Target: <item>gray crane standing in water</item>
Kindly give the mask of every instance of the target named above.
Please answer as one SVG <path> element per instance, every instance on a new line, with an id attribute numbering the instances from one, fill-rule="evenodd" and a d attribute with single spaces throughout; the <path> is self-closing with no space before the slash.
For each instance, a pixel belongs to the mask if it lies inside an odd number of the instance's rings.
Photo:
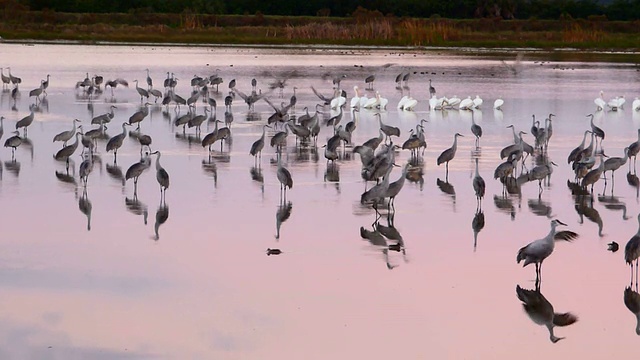
<path id="1" fill-rule="evenodd" d="M 125 175 L 125 181 L 130 179 L 134 179 L 134 197 L 138 196 L 137 195 L 137 184 L 139 176 L 147 169 L 150 167 L 151 163 L 150 156 L 149 158 L 149 153 L 146 153 L 144 157 L 140 161 L 135 163 L 128 168 Z"/>
<path id="2" fill-rule="evenodd" d="M 605 136 L 605 132 L 600 128 L 594 124 L 593 120 L 594 120 L 594 114 L 590 114 L 586 116 L 591 118 L 590 119 L 590 124 L 593 134 L 597 137 L 595 138 L 600 138 L 600 148 L 602 148 L 602 140 L 604 140 Z M 596 149 L 597 147 L 597 140 L 596 142 Z"/>
<path id="3" fill-rule="evenodd" d="M 258 160 L 258 156 L 259 156 L 261 160 L 261 153 L 264 147 L 265 142 L 265 138 L 266 128 L 270 126 L 264 124 L 261 137 L 252 144 L 250 151 L 250 155 L 254 156 L 254 159 L 257 164 Z"/>
<path id="4" fill-rule="evenodd" d="M 54 136 L 53 141 L 54 142 L 58 141 L 62 141 L 63 143 L 63 147 L 67 145 L 67 142 L 75 135 L 76 131 L 76 123 L 81 121 L 78 119 L 74 119 L 72 122 L 72 129 L 70 130 L 61 132 Z"/>
<path id="5" fill-rule="evenodd" d="M 114 154 L 114 165 L 117 161 L 117 150 L 122 146 L 124 138 L 126 137 L 126 126 L 130 126 L 126 122 L 122 124 L 122 133 L 114 136 L 110 138 L 106 145 L 106 151 L 108 152 L 113 150 Z"/>
<path id="6" fill-rule="evenodd" d="M 471 131 L 472 133 L 475 137 L 475 145 L 477 149 L 479 146 L 479 140 L 481 136 L 482 138 L 482 128 L 475 122 L 474 115 L 473 111 L 471 112 L 472 116 L 472 120 Z"/>
<path id="7" fill-rule="evenodd" d="M 161 166 L 160 161 L 161 154 L 160 151 L 156 151 L 150 154 L 157 154 L 156 162 L 155 167 L 156 165 L 156 179 L 160 186 L 161 195 L 161 199 L 164 199 L 166 196 L 166 191 L 169 187 L 170 181 L 168 172 Z"/>
<path id="8" fill-rule="evenodd" d="M 19 131 L 12 132 L 16 135 L 10 137 L 5 140 L 4 147 L 11 147 L 12 149 L 12 160 L 15 159 L 15 152 L 16 148 L 20 146 L 22 144 L 23 140 L 19 135 Z"/>
<path id="9" fill-rule="evenodd" d="M 28 136 L 27 135 L 27 128 L 33 123 L 34 119 L 34 112 L 35 111 L 31 110 L 30 114 L 18 121 L 15 125 L 16 131 L 20 128 L 24 128 L 24 137 Z"/>
<path id="10" fill-rule="evenodd" d="M 145 98 L 149 99 L 149 93 L 146 89 L 139 87 L 138 82 L 138 80 L 134 80 L 134 82 L 136 85 L 136 89 L 139 95 L 140 95 L 141 103 L 143 102 L 143 98 Z"/>
<path id="11" fill-rule="evenodd" d="M 293 181 L 292 176 L 288 169 L 282 165 L 282 158 L 280 155 L 278 158 L 277 179 L 279 180 L 281 187 L 281 194 L 284 193 L 284 197 L 286 200 L 286 194 L 287 188 L 291 189 L 293 186 Z"/>
<path id="12" fill-rule="evenodd" d="M 68 171 L 69 163 L 69 159 L 75 152 L 79 144 L 79 137 L 82 135 L 78 132 L 77 131 L 75 142 L 70 145 L 68 145 L 64 147 L 55 154 L 55 159 L 60 161 L 65 160 L 67 169 Z"/>
<path id="13" fill-rule="evenodd" d="M 524 260 L 523 268 L 528 265 L 534 263 L 536 267 L 536 283 L 539 283 L 541 272 L 541 267 L 544 260 L 551 255 L 554 249 L 556 240 L 562 240 L 570 242 L 578 237 L 577 233 L 570 231 L 565 231 L 557 232 L 556 230 L 557 226 L 566 224 L 557 219 L 553 219 L 550 224 L 551 228 L 549 233 L 543 238 L 534 241 L 523 247 L 518 251 L 517 258 L 517 264 Z"/>
<path id="14" fill-rule="evenodd" d="M 445 150 L 438 156 L 437 160 L 437 164 L 438 166 L 442 164 L 443 163 L 445 163 L 446 167 L 446 178 L 448 178 L 448 164 L 455 156 L 457 148 L 457 138 L 460 136 L 464 136 L 457 132 L 454 136 L 454 141 L 452 147 L 449 148 Z"/>
<path id="15" fill-rule="evenodd" d="M 638 216 L 639 228 L 637 232 L 627 243 L 625 247 L 625 262 L 631 266 L 631 271 L 632 281 L 633 283 L 633 270 L 634 266 L 633 262 L 635 261 L 636 275 L 636 283 L 638 280 L 638 259 L 640 256 L 640 213 Z"/>

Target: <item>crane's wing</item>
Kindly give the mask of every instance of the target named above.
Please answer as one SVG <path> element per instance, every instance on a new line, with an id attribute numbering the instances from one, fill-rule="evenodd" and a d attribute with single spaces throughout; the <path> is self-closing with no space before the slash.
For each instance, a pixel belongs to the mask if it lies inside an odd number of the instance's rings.
<path id="1" fill-rule="evenodd" d="M 318 92 L 312 85 L 311 88 L 315 95 L 319 97 L 321 100 L 325 102 L 325 104 L 329 104 L 330 103 L 332 99 L 328 98 L 323 95 L 319 93 Z"/>
<path id="2" fill-rule="evenodd" d="M 248 97 L 248 96 L 239 90 L 238 91 L 235 87 L 231 89 L 234 93 L 238 94 L 242 99 L 246 101 Z"/>
<path id="3" fill-rule="evenodd" d="M 269 104 L 277 113 L 281 112 L 281 109 L 276 108 L 273 104 L 267 97 L 263 97 L 263 100 Z"/>
<path id="4" fill-rule="evenodd" d="M 554 239 L 555 241 L 559 241 L 562 240 L 570 242 L 579 237 L 580 236 L 576 233 L 572 231 L 560 231 L 555 234 Z"/>

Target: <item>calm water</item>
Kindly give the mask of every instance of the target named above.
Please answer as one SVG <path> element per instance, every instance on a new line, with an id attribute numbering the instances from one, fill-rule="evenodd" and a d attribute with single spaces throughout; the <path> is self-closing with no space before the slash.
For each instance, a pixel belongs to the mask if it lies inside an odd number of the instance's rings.
<path id="1" fill-rule="evenodd" d="M 515 74 L 492 54 L 394 51 L 42 45 L 32 46 L 1 44 L 2 63 L 23 80 L 15 103 L 8 89 L 2 92 L 0 106 L 6 138 L 36 100 L 28 95 L 50 73 L 48 96 L 36 107 L 35 120 L 27 132 L 30 142 L 18 148 L 13 162 L 10 149 L 1 149 L 0 214 L 2 229 L 0 260 L 0 357 L 6 359 L 186 359 L 467 358 L 527 359 L 573 357 L 592 359 L 636 355 L 636 317 L 622 301 L 630 279 L 622 248 L 638 228 L 639 197 L 627 164 L 615 173 L 615 185 L 597 182 L 592 200 L 577 201 L 566 184 L 575 177 L 565 158 L 579 144 L 601 89 L 606 100 L 622 94 L 627 100 L 624 110 L 595 112 L 595 123 L 607 132 L 603 145 L 609 156 L 622 156 L 622 149 L 637 139 L 640 115 L 631 109 L 640 73 L 634 64 L 600 62 L 540 63 L 527 54 Z M 99 140 L 98 156 L 85 191 L 78 177 L 80 148 L 72 158 L 68 174 L 63 163 L 52 158 L 62 145 L 51 141 L 56 133 L 70 129 L 74 117 L 89 129 L 91 118 L 118 106 L 106 133 L 112 137 L 141 105 L 132 80 L 145 84 L 147 67 L 157 89 L 170 71 L 179 79 L 176 93 L 187 99 L 192 76 L 218 74 L 225 80 L 216 94 L 218 119 L 225 120 L 224 97 L 233 78 L 242 92 L 249 94 L 253 77 L 263 93 L 275 79 L 287 79 L 282 98 L 277 90 L 267 95 L 275 105 L 287 102 L 297 86 L 295 116 L 319 102 L 309 86 L 331 97 L 331 76 L 346 74 L 341 85 L 352 97 L 354 84 L 365 90 L 364 77 L 375 73 L 374 88 L 390 101 L 381 120 L 401 129 L 400 145 L 423 118 L 428 146 L 422 166 L 414 169 L 417 181 L 407 182 L 395 202 L 395 212 L 380 215 L 359 201 L 364 188 L 359 157 L 348 147 L 334 168 L 328 168 L 322 149 L 333 129 L 323 126 L 316 150 L 297 145 L 291 134 L 282 158 L 295 180 L 285 202 L 280 196 L 275 150 L 267 143 L 258 169 L 248 151 L 274 110 L 261 100 L 252 113 L 238 96 L 232 106 L 232 142 L 208 154 L 191 128 L 185 134 L 173 125 L 177 112 L 154 104 L 140 129 L 153 137 L 152 149 L 162 151 L 161 163 L 172 179 L 163 205 L 153 166 L 140 177 L 136 197 L 131 179 L 124 184 L 118 175 L 141 158 L 137 140 L 127 137 L 114 165 L 114 155 L 105 151 L 106 140 Z M 540 197 L 536 182 L 523 184 L 520 194 L 504 196 L 501 183 L 492 177 L 501 148 L 512 143 L 510 124 L 529 133 L 532 115 L 541 120 L 555 113 L 548 155 L 558 165 Z M 529 319 L 516 295 L 516 286 L 534 289 L 534 266 L 523 268 L 515 262 L 517 249 L 548 234 L 550 219 L 559 218 L 581 237 L 572 243 L 560 243 L 543 268 L 541 292 L 558 312 L 571 312 L 580 319 L 573 325 L 554 328 L 555 335 L 567 338 L 553 345 L 546 328 Z M 479 150 L 475 148 L 469 112 L 428 110 L 429 78 L 440 96 L 482 97 L 485 103 L 473 115 L 484 131 Z M 119 87 L 90 101 L 74 85 L 88 74 L 129 80 L 129 88 Z M 472 222 L 477 213 L 472 183 L 475 157 L 488 187 L 482 206 L 485 224 L 474 241 Z M 360 227 L 371 230 L 374 223 L 395 226 L 403 237 L 404 253 L 395 241 L 375 245 L 360 237 Z M 378 134 L 377 110 L 362 110 L 352 141 L 357 145 Z M 414 112 L 398 111 L 395 104 L 407 90 L 396 89 L 395 76 L 410 70 L 409 91 L 419 102 Z M 436 157 L 452 144 L 454 132 L 463 134 L 446 180 L 444 166 L 436 166 Z M 410 152 L 399 150 L 395 162 L 404 165 Z M 504 99 L 503 111 L 493 111 L 492 104 L 497 97 Z M 606 249 L 609 242 L 617 241 L 622 249 L 614 254 Z M 266 248 L 279 248 L 283 254 L 266 256 Z M 391 182 L 401 177 L 400 167 L 391 173 Z M 213 130 L 213 123 L 204 123 L 202 135 Z M 198 101 L 197 114 L 203 114 L 204 104 Z M 345 112 L 342 125 L 353 118 Z M 516 54 L 504 58 L 511 65 Z"/>

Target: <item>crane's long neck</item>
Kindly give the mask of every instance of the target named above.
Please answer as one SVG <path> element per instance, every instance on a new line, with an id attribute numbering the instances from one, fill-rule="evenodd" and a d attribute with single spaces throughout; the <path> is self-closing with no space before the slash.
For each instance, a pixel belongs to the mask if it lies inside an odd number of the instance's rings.
<path id="1" fill-rule="evenodd" d="M 580 145 L 580 148 L 584 148 L 585 143 L 586 141 L 586 137 L 589 131 L 585 131 L 584 136 L 583 134 L 583 139 Z M 639 134 L 639 140 L 640 138 L 640 132 Z"/>
<path id="2" fill-rule="evenodd" d="M 640 312 L 635 314 L 637 319 L 636 332 L 637 335 L 640 335 Z"/>
<path id="3" fill-rule="evenodd" d="M 638 132 L 638 138 L 637 142 L 640 143 L 640 130 L 639 128 L 637 134 Z"/>
<path id="4" fill-rule="evenodd" d="M 478 160 L 476 157 L 475 162 L 475 175 L 476 177 L 479 176 Z"/>
<path id="5" fill-rule="evenodd" d="M 455 151 L 457 148 L 457 140 L 458 136 L 456 134 L 454 137 L 454 141 L 452 147 L 453 150 Z"/>
<path id="6" fill-rule="evenodd" d="M 519 141 L 520 138 L 517 133 L 516 135 L 515 127 L 513 126 L 511 126 L 514 140 L 515 144 L 516 143 Z"/>
<path id="7" fill-rule="evenodd" d="M 162 167 L 160 163 L 160 161 L 161 153 L 157 153 L 156 164 L 156 168 L 158 169 L 162 169 Z"/>

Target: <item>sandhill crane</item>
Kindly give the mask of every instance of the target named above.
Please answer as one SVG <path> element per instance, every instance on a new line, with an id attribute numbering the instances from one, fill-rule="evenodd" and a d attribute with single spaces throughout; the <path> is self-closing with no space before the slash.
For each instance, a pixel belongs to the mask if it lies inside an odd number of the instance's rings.
<path id="1" fill-rule="evenodd" d="M 592 132 L 589 130 L 585 130 L 582 142 L 577 147 L 572 150 L 567 159 L 567 163 L 570 164 L 575 161 L 580 153 L 584 148 L 585 143 L 587 135 L 588 134 Z M 639 136 L 639 141 L 640 139 L 640 129 L 638 132 Z M 640 145 L 639 143 L 638 149 L 640 150 Z"/>
<path id="2" fill-rule="evenodd" d="M 135 163 L 128 168 L 125 175 L 125 181 L 130 179 L 134 179 L 134 197 L 136 197 L 137 191 L 137 184 L 139 176 L 147 169 L 151 166 L 151 162 L 148 152 L 139 162 Z M 146 224 L 146 218 L 145 221 Z"/>
<path id="3" fill-rule="evenodd" d="M 0 77 L 2 81 L 3 85 L 3 89 L 7 88 L 9 85 L 11 81 L 9 77 L 5 75 L 4 74 L 3 69 L 5 68 L 0 68 Z"/>
<path id="4" fill-rule="evenodd" d="M 71 144 L 64 147 L 56 153 L 54 157 L 55 159 L 61 161 L 65 159 L 67 171 L 68 170 L 69 164 L 69 159 L 75 152 L 79 144 L 79 138 L 81 135 L 80 133 L 76 132 L 75 137 L 76 137 L 75 142 Z"/>
<path id="5" fill-rule="evenodd" d="M 110 138 L 106 145 L 106 151 L 108 152 L 113 150 L 114 152 L 114 165 L 117 161 L 117 150 L 122 146 L 124 138 L 125 138 L 126 134 L 126 126 L 131 126 L 126 122 L 122 124 L 122 133 L 114 136 Z"/>
<path id="6" fill-rule="evenodd" d="M 76 131 L 76 123 L 81 121 L 77 119 L 72 120 L 72 125 L 73 125 L 71 130 L 61 132 L 54 136 L 53 141 L 54 142 L 58 141 L 62 141 L 63 143 L 63 147 L 66 146 L 68 141 L 75 135 Z"/>
<path id="7" fill-rule="evenodd" d="M 481 129 L 480 125 L 476 124 L 473 113 L 472 111 L 472 120 L 471 131 L 472 133 L 475 137 L 475 144 L 477 148 L 479 145 L 479 138 L 482 137 L 482 127 Z"/>
<path id="8" fill-rule="evenodd" d="M 387 139 L 388 139 L 392 136 L 400 137 L 400 130 L 399 128 L 384 124 L 381 119 L 381 114 L 379 113 L 375 113 L 378 118 L 379 126 L 381 131 L 385 134 Z"/>
<path id="9" fill-rule="evenodd" d="M 633 267 L 634 267 L 633 263 L 635 260 L 636 274 L 636 280 L 637 282 L 638 266 L 638 259 L 640 256 L 640 213 L 638 216 L 639 228 L 635 235 L 628 241 L 625 247 L 625 262 L 631 266 L 631 275 L 633 281 Z"/>
<path id="10" fill-rule="evenodd" d="M 153 84 L 152 77 L 151 79 L 149 72 L 149 68 L 145 69 L 147 74 L 146 79 L 146 80 L 148 87 L 149 91 L 153 86 Z"/>
<path id="11" fill-rule="evenodd" d="M 628 156 L 634 158 L 634 165 L 635 165 L 637 153 L 640 152 L 640 129 L 637 130 L 637 135 L 638 137 L 636 141 L 632 143 L 628 146 Z"/>
<path id="12" fill-rule="evenodd" d="M 282 165 L 281 155 L 278 159 L 277 178 L 280 183 L 281 187 L 281 193 L 284 193 L 284 197 L 286 200 L 286 194 L 287 188 L 291 189 L 293 186 L 293 181 L 292 176 L 288 169 Z"/>
<path id="13" fill-rule="evenodd" d="M 20 128 L 24 128 L 24 135 L 26 138 L 27 134 L 27 128 L 33 123 L 34 119 L 34 113 L 33 109 L 32 109 L 29 115 L 16 122 L 15 127 L 17 131 Z"/>
<path id="14" fill-rule="evenodd" d="M 611 157 L 607 159 L 604 163 L 604 169 L 603 173 L 606 184 L 606 172 L 610 170 L 612 181 L 614 181 L 614 172 L 627 162 L 628 158 L 628 152 L 629 148 L 625 147 L 623 151 L 625 156 L 621 157 Z"/>
<path id="15" fill-rule="evenodd" d="M 438 166 L 445 162 L 446 165 L 446 177 L 448 177 L 448 164 L 455 156 L 457 148 L 457 138 L 460 136 L 464 136 L 462 135 L 458 133 L 457 132 L 454 136 L 454 140 L 453 145 L 449 148 L 445 150 L 438 156 L 437 160 L 437 164 Z"/>
<path id="16" fill-rule="evenodd" d="M 586 116 L 589 117 L 590 117 L 590 124 L 593 134 L 598 138 L 600 138 L 600 147 L 602 141 L 605 137 L 605 134 L 603 130 L 595 125 L 594 125 L 593 121 L 594 117 L 593 113 Z M 596 144 L 596 149 L 597 147 L 597 142 Z"/>
<path id="17" fill-rule="evenodd" d="M 570 231 L 566 231 L 556 232 L 557 226 L 566 224 L 557 219 L 553 219 L 550 224 L 551 228 L 549 233 L 543 238 L 534 241 L 523 247 L 518 251 L 517 258 L 517 264 L 524 260 L 523 268 L 529 264 L 534 263 L 536 267 L 536 283 L 538 283 L 541 273 L 541 267 L 544 260 L 551 255 L 554 249 L 556 240 L 562 240 L 570 242 L 578 237 L 577 233 Z"/>
<path id="18" fill-rule="evenodd" d="M 10 137 L 5 140 L 4 147 L 11 147 L 12 149 L 12 159 L 16 158 L 15 157 L 15 152 L 16 148 L 20 146 L 22 144 L 23 140 L 19 135 L 19 131 L 12 132 L 16 135 Z"/>
<path id="19" fill-rule="evenodd" d="M 138 124 L 137 127 L 138 131 L 140 128 L 140 122 L 144 120 L 144 119 L 149 113 L 149 107 L 150 103 L 146 102 L 140 110 L 131 115 L 128 121 L 129 125 Z"/>
<path id="20" fill-rule="evenodd" d="M 161 194 L 161 198 L 164 199 L 166 195 L 166 191 L 169 187 L 170 181 L 168 172 L 161 166 L 160 161 L 161 154 L 160 151 L 156 151 L 150 154 L 157 154 L 156 162 L 155 167 L 156 165 L 156 179 L 160 186 Z"/>
<path id="21" fill-rule="evenodd" d="M 22 81 L 21 78 L 13 76 L 11 73 L 11 68 L 9 67 L 7 67 L 8 71 L 8 75 L 12 84 L 14 84 L 17 89 L 18 86 L 21 82 Z"/>
<path id="22" fill-rule="evenodd" d="M 149 98 L 149 94 L 148 90 L 139 87 L 138 84 L 138 80 L 134 80 L 134 81 L 136 85 L 136 90 L 140 96 L 141 102 L 140 100 L 141 104 L 143 102 L 143 98 Z"/>
<path id="23" fill-rule="evenodd" d="M 265 137 L 266 129 L 269 125 L 264 125 L 261 137 L 252 144 L 250 151 L 250 155 L 254 156 L 256 162 L 257 164 L 257 160 L 258 156 L 259 156 L 261 160 L 261 154 L 263 147 L 264 149 Z"/>
<path id="24" fill-rule="evenodd" d="M 433 80 L 429 79 L 429 97 L 431 98 L 436 95 L 436 90 L 432 85 L 432 81 Z"/>
<path id="25" fill-rule="evenodd" d="M 97 125 L 110 123 L 109 122 L 114 118 L 114 110 L 112 110 L 118 108 L 114 105 L 110 105 L 109 112 L 99 115 L 95 117 L 91 120 L 91 124 Z"/>
<path id="26" fill-rule="evenodd" d="M 369 90 L 373 90 L 373 86 L 375 79 L 375 75 L 370 75 L 366 77 L 364 81 L 367 86 L 367 87 Z"/>

